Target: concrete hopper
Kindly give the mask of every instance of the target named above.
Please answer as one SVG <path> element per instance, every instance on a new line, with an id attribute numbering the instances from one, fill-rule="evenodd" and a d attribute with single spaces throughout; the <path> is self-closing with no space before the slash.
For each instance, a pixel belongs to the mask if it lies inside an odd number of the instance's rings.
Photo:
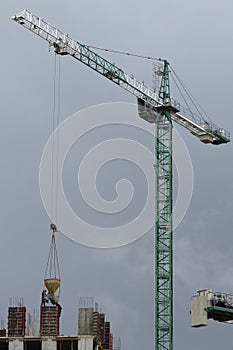
<path id="1" fill-rule="evenodd" d="M 58 289 L 60 286 L 60 279 L 54 278 L 46 278 L 45 280 L 44 278 L 44 283 L 50 295 L 51 294 L 55 294 L 55 293 Z"/>

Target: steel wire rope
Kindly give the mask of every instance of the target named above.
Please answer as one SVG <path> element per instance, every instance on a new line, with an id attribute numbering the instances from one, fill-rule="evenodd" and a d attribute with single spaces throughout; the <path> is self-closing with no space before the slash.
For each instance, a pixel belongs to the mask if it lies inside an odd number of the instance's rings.
<path id="1" fill-rule="evenodd" d="M 51 258 L 53 254 L 53 239 L 50 244 L 49 252 L 46 266 L 44 278 L 48 277 L 47 276 L 48 273 L 48 276 L 51 276 L 52 266 L 52 260 Z"/>
<path id="2" fill-rule="evenodd" d="M 48 260 L 47 261 L 45 273 L 45 279 L 47 275 L 51 278 L 53 273 L 55 278 L 60 278 L 60 272 L 56 245 L 55 238 L 56 226 L 53 222 L 57 222 L 58 204 L 58 199 L 57 195 L 58 187 L 58 178 L 59 144 L 59 128 L 58 128 L 60 120 L 60 71 L 61 73 L 60 56 L 57 61 L 57 54 L 55 54 L 54 61 L 53 86 L 53 101 L 52 124 L 53 131 L 52 138 L 51 169 L 51 220 L 52 238 L 49 250 Z"/>
<path id="3" fill-rule="evenodd" d="M 55 184 L 54 188 L 55 194 L 54 192 L 55 208 L 55 214 L 54 212 L 55 223 L 57 222 L 58 216 L 58 181 L 59 175 L 58 177 L 59 167 L 59 134 L 60 112 L 61 107 L 60 109 L 61 85 L 61 63 L 60 56 L 58 56 L 57 78 L 57 88 L 55 92 L 57 93 L 57 106 L 56 123 L 55 127 L 56 131 L 54 130 L 54 134 L 56 138 L 55 148 L 56 152 L 55 167 Z M 55 239 L 55 231 L 52 236 L 53 248 L 52 257 L 54 277 L 60 279 L 60 273 L 58 257 Z M 59 295 L 60 293 L 60 288 L 59 290 Z"/>
<path id="4" fill-rule="evenodd" d="M 176 78 L 187 95 L 195 108 L 201 119 L 202 119 L 205 123 L 207 118 L 210 122 L 212 122 L 210 118 L 208 116 L 206 112 L 203 108 L 198 102 L 195 97 L 191 94 L 191 92 L 187 89 L 182 81 L 172 67 L 170 67 L 172 72 Z M 203 113 L 205 117 L 205 118 L 202 117 Z M 175 80 L 172 74 L 174 82 Z"/>
<path id="5" fill-rule="evenodd" d="M 52 133 L 53 131 L 52 140 L 52 147 L 51 162 L 52 166 L 51 173 L 51 208 L 52 218 L 51 216 L 52 223 L 57 222 L 58 204 L 57 196 L 58 184 L 58 174 L 59 168 L 58 170 L 59 152 L 59 128 L 58 128 L 60 121 L 60 76 L 61 71 L 60 56 L 57 61 L 57 54 L 55 54 L 54 70 L 53 85 L 53 122 L 52 129 L 53 127 Z"/>
<path id="6" fill-rule="evenodd" d="M 59 277 L 58 278 L 60 279 L 60 270 L 59 265 L 58 256 L 55 240 L 55 236 L 54 239 L 54 268 L 55 278 Z"/>
<path id="7" fill-rule="evenodd" d="M 57 132 L 56 155 L 56 162 L 55 177 L 56 181 L 55 188 L 55 222 L 57 222 L 58 216 L 58 178 L 59 166 L 58 168 L 59 160 L 59 126 L 58 128 L 60 121 L 60 105 L 61 85 L 61 64 L 60 55 L 58 58 L 58 69 L 57 88 L 57 115 L 56 128 Z"/>
<path id="8" fill-rule="evenodd" d="M 55 240 L 55 235 L 53 232 L 52 237 L 52 239 L 50 244 L 49 253 L 47 261 L 45 273 L 44 278 L 46 278 L 48 273 L 49 278 L 50 276 L 51 278 L 53 271 L 54 273 L 54 278 L 57 278 L 57 276 L 60 280 L 60 270 L 59 266 L 58 255 Z"/>
<path id="9" fill-rule="evenodd" d="M 171 75 L 172 79 L 177 88 L 177 89 L 181 95 L 181 96 L 183 99 L 187 109 L 188 109 L 191 114 L 192 114 L 191 109 L 189 106 L 188 102 L 187 102 L 183 93 L 177 82 L 172 74 Z"/>
<path id="10" fill-rule="evenodd" d="M 116 50 L 106 48 L 102 48 L 90 45 L 84 45 L 88 48 L 90 48 L 98 50 L 122 55 L 135 57 L 145 59 L 156 61 L 164 61 L 163 59 L 150 56 L 146 56 L 132 53 Z"/>
<path id="11" fill-rule="evenodd" d="M 52 167 L 51 172 L 51 216 L 52 223 L 54 220 L 54 163 L 55 143 L 55 138 L 54 133 L 55 129 L 56 109 L 56 86 L 57 66 L 57 56 L 55 53 L 54 58 L 54 64 L 53 83 L 53 102 L 52 121 L 52 130 L 53 134 L 52 139 L 52 146 L 51 163 Z"/>

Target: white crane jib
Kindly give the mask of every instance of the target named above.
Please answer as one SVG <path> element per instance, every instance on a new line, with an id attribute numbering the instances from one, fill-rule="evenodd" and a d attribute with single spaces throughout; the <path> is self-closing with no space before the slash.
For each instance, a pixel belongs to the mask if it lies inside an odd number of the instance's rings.
<path id="1" fill-rule="evenodd" d="M 73 39 L 31 12 L 26 9 L 12 17 L 13 20 L 28 29 L 48 42 L 50 46 L 54 46 L 56 54 L 64 55 L 68 55 L 72 56 L 126 90 L 130 92 L 139 99 L 139 115 L 149 122 L 154 123 L 155 119 L 152 112 L 163 105 L 164 103 L 159 96 L 159 92 L 147 87 L 144 83 L 137 80 L 134 76 L 127 73 L 123 70 L 94 52 L 89 47 L 78 42 Z M 230 141 L 230 134 L 222 128 L 220 128 L 211 122 L 207 122 L 202 118 L 189 111 L 178 102 L 173 99 L 169 99 L 168 103 L 170 107 L 172 120 L 188 130 L 194 135 L 198 137 L 202 142 L 216 144 L 226 143 Z"/>

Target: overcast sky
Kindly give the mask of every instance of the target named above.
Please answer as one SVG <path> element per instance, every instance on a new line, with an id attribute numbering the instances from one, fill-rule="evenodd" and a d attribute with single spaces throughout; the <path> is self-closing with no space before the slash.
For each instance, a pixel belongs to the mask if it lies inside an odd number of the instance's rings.
<path id="1" fill-rule="evenodd" d="M 195 97 L 216 123 L 232 132 L 232 109 L 233 55 L 232 40 L 233 24 L 232 20 L 233 6 L 232 1 L 191 1 L 178 0 L 163 2 L 148 0 L 137 2 L 130 0 L 117 2 L 105 1 L 44 1 L 11 0 L 0 4 L 1 36 L 1 120 L 0 155 L 1 162 L 0 183 L 1 242 L 0 249 L 0 271 L 1 281 L 0 318 L 6 319 L 10 296 L 23 296 L 29 312 L 39 307 L 43 280 L 50 240 L 49 226 L 50 222 L 41 200 L 39 186 L 39 165 L 43 150 L 52 130 L 53 84 L 54 56 L 44 41 L 9 19 L 25 7 L 81 42 L 86 44 L 168 59 L 171 64 Z M 190 329 L 190 297 L 199 289 L 208 287 L 216 291 L 233 292 L 233 260 L 232 203 L 233 185 L 232 144 L 217 146 L 204 145 L 188 132 L 179 128 L 191 156 L 194 172 L 194 185 L 191 204 L 183 221 L 174 233 L 174 284 L 175 288 L 174 305 L 174 340 L 176 349 L 207 349 L 232 348 L 233 338 L 232 325 L 219 324 L 209 320 L 208 327 L 201 329 Z M 153 349 L 154 333 L 154 299 L 153 272 L 154 268 L 153 229 L 135 242 L 124 247 L 108 250 L 89 248 L 73 242 L 62 234 L 58 234 L 57 241 L 62 279 L 62 333 L 74 335 L 77 331 L 77 310 L 80 296 L 93 296 L 112 323 L 112 329 L 115 335 L 121 337 L 122 349 L 130 350 Z M 61 120 L 84 108 L 107 102 L 135 102 L 134 97 L 81 64 L 70 57 L 64 57 L 61 61 Z M 152 86 L 152 63 L 126 57 L 106 55 L 107 57 L 141 80 Z M 76 181 L 77 164 L 71 156 L 80 151 L 77 146 L 68 157 L 66 170 L 66 190 L 75 210 L 79 209 L 78 198 L 72 188 Z M 100 191 L 107 199 L 112 200 L 102 184 L 114 185 L 114 180 L 108 182 L 105 172 L 101 183 L 101 172 L 98 179 Z M 137 193 L 135 207 L 139 207 L 143 196 Z M 129 178 L 140 187 L 140 172 L 139 179 Z M 118 170 L 114 168 L 109 174 L 114 174 Z M 84 147 L 90 147 L 88 139 Z M 126 176 L 120 172 L 118 178 Z M 118 168 L 124 168 L 124 162 Z"/>

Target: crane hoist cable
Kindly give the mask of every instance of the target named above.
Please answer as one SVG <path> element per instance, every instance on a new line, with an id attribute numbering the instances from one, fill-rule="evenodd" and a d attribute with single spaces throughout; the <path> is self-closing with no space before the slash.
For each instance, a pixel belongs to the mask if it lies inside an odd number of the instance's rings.
<path id="1" fill-rule="evenodd" d="M 44 278 L 44 284 L 45 288 L 42 293 L 42 303 L 44 304 L 50 302 L 54 305 L 59 305 L 58 303 L 60 295 L 60 285 L 61 285 L 59 264 L 55 237 L 57 230 L 55 222 L 57 222 L 58 210 L 58 200 L 57 196 L 58 186 L 58 178 L 59 144 L 59 128 L 58 128 L 60 120 L 60 56 L 57 61 L 57 56 L 55 53 L 54 62 L 53 89 L 53 102 L 52 123 L 53 125 L 52 136 L 51 173 L 51 214 L 52 212 L 50 228 L 52 232 L 51 240 L 48 257 Z"/>
<path id="2" fill-rule="evenodd" d="M 51 216 L 52 223 L 57 222 L 58 208 L 57 192 L 58 190 L 58 174 L 59 168 L 58 170 L 59 150 L 59 128 L 58 128 L 60 120 L 60 71 L 61 73 L 60 57 L 57 58 L 57 54 L 55 54 L 54 59 L 54 65 L 53 88 L 53 110 L 52 117 L 53 121 L 52 138 L 52 142 L 51 167 L 52 165 L 51 174 L 51 208 L 52 218 Z"/>

